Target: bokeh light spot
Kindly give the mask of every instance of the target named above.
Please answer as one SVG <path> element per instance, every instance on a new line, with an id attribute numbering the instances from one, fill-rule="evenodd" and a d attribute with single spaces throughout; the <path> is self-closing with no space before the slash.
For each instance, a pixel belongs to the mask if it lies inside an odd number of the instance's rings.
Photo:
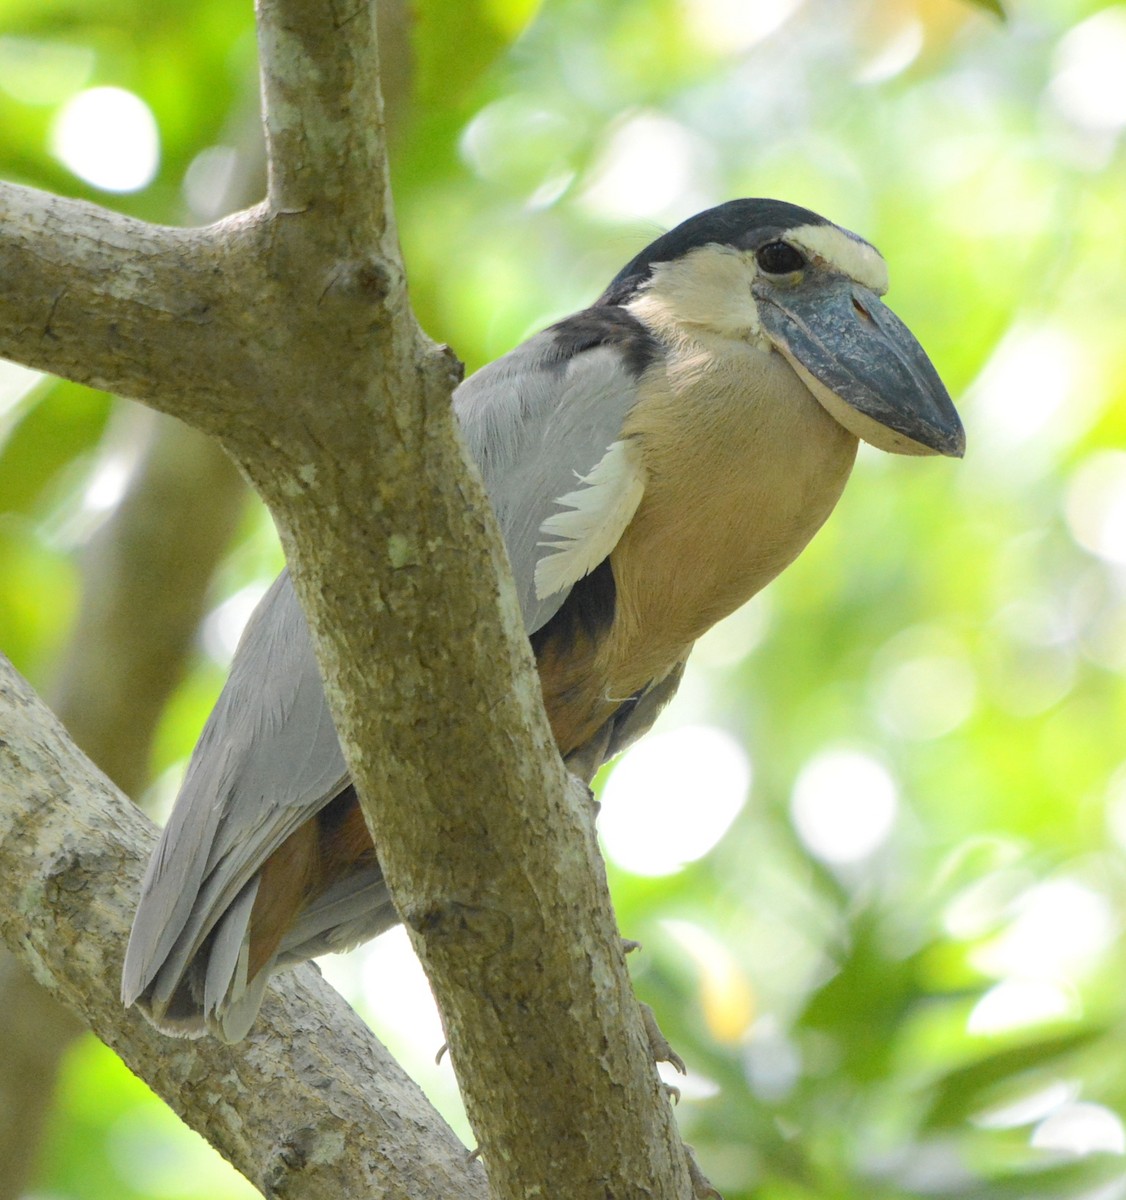
<path id="1" fill-rule="evenodd" d="M 43 377 L 41 373 L 16 363 L 0 359 L 0 447 L 18 419 L 19 404 Z"/>
<path id="2" fill-rule="evenodd" d="M 347 954 L 327 954 L 317 962 L 328 982 L 357 1007 L 399 1063 L 439 1107 L 457 1134 L 472 1145 L 472 1137 L 457 1088 L 449 1054 L 435 1058 L 446 1040 L 434 995 L 403 926 L 399 925 Z"/>
<path id="3" fill-rule="evenodd" d="M 1079 1005 L 1070 990 L 1059 984 L 1041 979 L 1005 979 L 988 990 L 975 1004 L 967 1020 L 967 1032 L 977 1035 L 993 1035 L 1063 1019 L 1073 1019 L 1079 1016 Z"/>
<path id="4" fill-rule="evenodd" d="M 1035 1129 L 1031 1138 L 1031 1145 L 1037 1149 L 1060 1151 L 1079 1156 L 1100 1152 L 1122 1155 L 1126 1152 L 1126 1131 L 1120 1118 L 1105 1106 L 1088 1102 L 1075 1102 L 1061 1107 L 1044 1119 Z"/>
<path id="5" fill-rule="evenodd" d="M 228 199 L 239 161 L 238 151 L 234 147 L 223 145 L 214 145 L 205 148 L 196 155 L 186 170 L 183 183 L 184 196 L 193 213 L 203 220 L 213 220 L 222 215 L 228 206 Z"/>
<path id="6" fill-rule="evenodd" d="M 51 143 L 52 153 L 79 178 L 105 191 L 124 193 L 140 190 L 154 179 L 159 163 L 159 135 L 155 118 L 146 104 L 135 94 L 118 87 L 99 87 L 80 92 L 61 109 L 52 128 Z"/>
<path id="7" fill-rule="evenodd" d="M 706 143 L 681 123 L 655 112 L 640 112 L 629 117 L 614 129 L 595 164 L 590 179 L 579 199 L 582 206 L 599 216 L 619 220 L 668 217 L 680 208 L 705 206 L 697 191 L 710 163 L 710 155 Z"/>
<path id="8" fill-rule="evenodd" d="M 382 1023 L 433 1055 L 445 1040 L 433 994 L 403 927 L 397 926 L 365 948 L 359 959 L 361 984 L 366 1004 Z"/>
<path id="9" fill-rule="evenodd" d="M 744 1056 L 744 1068 L 748 1082 L 759 1099 L 767 1103 L 779 1103 L 788 1097 L 800 1080 L 802 1072 L 802 1056 L 798 1045 L 786 1032 L 776 1017 L 770 1014 L 766 1014 L 753 1025 Z"/>
<path id="10" fill-rule="evenodd" d="M 612 771 L 601 794 L 600 831 L 609 857 L 619 866 L 638 875 L 654 876 L 670 874 L 703 856 L 716 845 L 745 803 L 752 776 L 750 760 L 742 746 L 732 736 L 710 726 L 687 726 L 661 734 L 653 734 L 630 749 Z"/>
<path id="11" fill-rule="evenodd" d="M 1104 810 L 1109 831 L 1120 850 L 1126 852 L 1126 761 L 1111 776 L 1107 785 Z"/>
<path id="12" fill-rule="evenodd" d="M 876 684 L 876 701 L 881 723 L 895 734 L 915 740 L 925 740 L 941 737 L 964 723 L 973 712 L 976 690 L 975 675 L 965 656 L 953 652 L 908 656 L 892 664 L 881 674 Z"/>
<path id="13" fill-rule="evenodd" d="M 896 784 L 887 768 L 870 755 L 854 750 L 836 749 L 822 752 L 807 762 L 798 775 L 791 800 L 791 815 L 799 837 L 813 856 L 832 864 L 848 864 L 858 862 L 872 855 L 886 842 L 895 824 L 899 802 Z"/>
<path id="14" fill-rule="evenodd" d="M 1066 493 L 1065 510 L 1069 529 L 1078 543 L 1103 559 L 1118 564 L 1126 564 L 1126 452 L 1118 450 L 1100 450 L 1085 458 L 1073 476 Z"/>
<path id="15" fill-rule="evenodd" d="M 202 639 L 204 650 L 213 661 L 222 665 L 229 663 L 250 617 L 266 592 L 266 586 L 255 584 L 243 588 L 226 599 L 210 612 L 204 620 L 202 628 Z"/>
<path id="16" fill-rule="evenodd" d="M 117 506 L 127 490 L 135 462 L 134 455 L 126 449 L 104 454 L 99 460 L 89 479 L 82 498 L 83 507 L 87 513 L 99 514 L 108 512 Z"/>
<path id="17" fill-rule="evenodd" d="M 1014 1128 L 1040 1121 L 1062 1106 L 1075 1100 L 1078 1094 L 1078 1087 L 1071 1081 L 1060 1079 L 1032 1091 L 1020 1097 L 985 1110 L 973 1118 L 973 1124 L 984 1129 L 1001 1129 Z"/>
<path id="18" fill-rule="evenodd" d="M 925 31 L 922 22 L 908 18 L 898 25 L 869 59 L 859 69 L 856 76 L 857 82 L 867 84 L 882 83 L 902 73 L 917 59 L 925 44 Z"/>
<path id="19" fill-rule="evenodd" d="M 1090 403 L 1081 392 L 1080 366 L 1084 351 L 1069 333 L 1057 326 L 1042 322 L 1014 327 L 995 350 L 972 389 L 975 417 L 975 444 L 990 452 L 986 470 L 996 471 L 998 458 L 1002 458 L 1007 474 L 1019 474 L 1024 462 L 1011 451 L 1039 444 L 1049 449 L 1061 447 L 1084 432 Z"/>
<path id="20" fill-rule="evenodd" d="M 754 4 L 742 0 L 683 0 L 684 16 L 687 28 L 700 45 L 718 54 L 733 54 L 746 51 L 779 29 L 799 7 L 803 0 L 755 0 Z"/>
<path id="21" fill-rule="evenodd" d="M 1126 13 L 1120 5 L 1104 9 L 1072 29 L 1062 38 L 1056 53 L 1049 94 L 1060 112 L 1077 125 L 1093 131 L 1116 131 L 1126 125 Z"/>
<path id="22" fill-rule="evenodd" d="M 1034 885 L 1014 902 L 1015 918 L 1001 933 L 973 953 L 972 960 L 976 967 L 999 978 L 1005 976 L 1058 981 L 1085 970 L 1096 961 L 1118 933 L 1118 923 L 1107 898 L 1075 878 L 1060 877 Z"/>

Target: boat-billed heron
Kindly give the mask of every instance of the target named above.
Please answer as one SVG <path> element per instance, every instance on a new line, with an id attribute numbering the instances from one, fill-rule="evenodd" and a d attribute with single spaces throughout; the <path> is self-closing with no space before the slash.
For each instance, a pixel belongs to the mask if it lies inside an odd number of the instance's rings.
<path id="1" fill-rule="evenodd" d="M 791 564 L 833 509 L 849 475 L 860 438 L 894 453 L 962 455 L 965 436 L 951 400 L 919 343 L 880 298 L 887 288 L 886 264 L 870 243 L 810 211 L 780 201 L 741 198 L 705 211 L 660 237 L 629 262 L 590 307 L 553 325 L 466 380 L 453 395 L 454 410 L 499 519 L 557 746 L 570 769 L 583 780 L 647 729 L 675 690 L 694 641 Z M 271 970 L 372 938 L 397 921 L 333 728 L 307 626 L 285 572 L 251 618 L 146 875 L 124 967 L 123 996 L 168 1032 L 241 1039 L 254 1021 Z"/>

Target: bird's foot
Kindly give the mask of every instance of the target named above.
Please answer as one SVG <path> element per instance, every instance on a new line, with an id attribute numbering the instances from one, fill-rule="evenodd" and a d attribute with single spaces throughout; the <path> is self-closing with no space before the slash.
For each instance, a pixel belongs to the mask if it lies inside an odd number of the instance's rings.
<path id="1" fill-rule="evenodd" d="M 639 1001 L 643 1025 L 649 1044 L 650 1051 L 655 1063 L 668 1062 L 681 1074 L 687 1074 L 684 1062 L 676 1053 L 661 1031 L 651 1007 L 647 1004 Z"/>
<path id="2" fill-rule="evenodd" d="M 694 1200 L 723 1200 L 721 1194 L 710 1182 L 703 1173 L 696 1159 L 695 1154 L 691 1146 L 685 1144 L 686 1157 L 690 1179 L 692 1184 Z"/>

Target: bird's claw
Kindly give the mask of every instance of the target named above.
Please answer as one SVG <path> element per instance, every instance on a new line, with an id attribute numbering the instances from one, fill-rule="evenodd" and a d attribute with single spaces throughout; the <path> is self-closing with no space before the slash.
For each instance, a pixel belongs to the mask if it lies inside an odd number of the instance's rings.
<path id="1" fill-rule="evenodd" d="M 685 1143 L 686 1158 L 690 1179 L 692 1184 L 694 1200 L 723 1200 L 721 1193 L 713 1186 L 703 1173 L 696 1159 L 694 1149 Z"/>
<path id="2" fill-rule="evenodd" d="M 639 1001 L 643 1025 L 648 1041 L 651 1054 L 655 1063 L 668 1062 L 682 1075 L 686 1074 L 686 1067 L 682 1059 L 676 1053 L 661 1031 L 651 1007 L 647 1004 Z"/>

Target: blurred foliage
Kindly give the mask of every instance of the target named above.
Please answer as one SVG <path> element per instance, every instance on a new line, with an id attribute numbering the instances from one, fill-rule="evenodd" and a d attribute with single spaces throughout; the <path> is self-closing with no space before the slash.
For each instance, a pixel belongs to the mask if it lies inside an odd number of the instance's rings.
<path id="1" fill-rule="evenodd" d="M 425 326 L 476 367 L 590 298 L 645 240 L 690 212 L 735 195 L 774 195 L 807 205 L 873 239 L 891 263 L 892 302 L 930 351 L 965 414 L 970 448 L 965 462 L 894 459 L 864 450 L 840 508 L 799 563 L 707 640 L 662 728 L 712 726 L 735 736 L 755 780 L 728 832 L 685 865 L 648 867 L 610 845 L 612 885 L 624 931 L 646 943 L 633 965 L 640 991 L 691 1068 L 678 1116 L 707 1173 L 728 1198 L 1126 1198 L 1126 1015 L 1122 1003 L 1126 825 L 1126 296 L 1126 8 L 1093 0 L 1011 0 L 1006 22 L 958 0 L 544 0 L 420 0 L 412 9 L 413 86 L 395 130 L 395 194 L 414 300 Z M 221 176 L 258 154 L 251 6 L 203 0 L 156 8 L 138 0 L 0 0 L 0 175 L 164 221 L 205 221 L 220 213 Z M 114 502 L 129 464 L 128 427 L 107 397 L 0 368 L 0 646 L 37 684 L 47 685 L 75 604 L 75 556 Z M 236 1196 L 250 1192 L 102 1048 L 87 1040 L 71 1056 L 37 1193 L 59 1198 Z M 221 576 L 195 669 L 166 715 L 154 761 L 155 799 L 166 799 L 221 681 L 231 621 L 279 563 L 268 521 L 256 513 Z M 82 181 L 54 151 L 61 112 L 90 88 L 122 87 L 145 102 L 159 127 L 160 165 L 147 187 L 113 195 Z M 394 939 L 332 967 L 333 975 L 460 1123 L 449 1077 L 420 1067 L 435 1049 L 433 1025 L 411 1026 L 412 965 L 383 972 Z M 728 784 L 714 761 L 695 758 L 689 794 L 660 805 L 658 777 L 637 805 L 635 844 L 680 845 Z"/>

